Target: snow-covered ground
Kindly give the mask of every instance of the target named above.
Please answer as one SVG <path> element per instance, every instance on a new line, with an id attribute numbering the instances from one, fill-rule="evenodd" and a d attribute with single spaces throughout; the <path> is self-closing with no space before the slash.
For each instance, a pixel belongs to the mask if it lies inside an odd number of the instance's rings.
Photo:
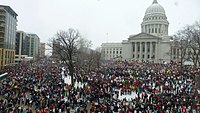
<path id="1" fill-rule="evenodd" d="M 134 92 L 132 92 L 131 95 L 119 95 L 118 99 L 123 100 L 125 98 L 130 101 L 132 100 L 130 99 L 135 99 L 137 96 L 138 95 Z M 121 89 L 120 92 L 121 94 Z"/>
<path id="2" fill-rule="evenodd" d="M 117 91 L 119 91 L 119 95 L 118 99 L 123 100 L 125 97 L 128 101 L 129 100 L 133 99 L 137 97 L 137 94 L 134 92 L 131 93 L 131 95 L 125 94 L 127 95 L 121 95 L 121 90 L 121 89 Z M 64 82 L 69 85 L 71 84 L 71 76 L 65 76 L 64 73 L 64 69 L 65 71 L 64 67 L 62 73 L 61 71 L 62 79 L 64 79 Z M 79 86 L 77 87 L 83 87 L 84 84 L 83 84 L 76 82 L 75 83 L 75 87 Z"/>

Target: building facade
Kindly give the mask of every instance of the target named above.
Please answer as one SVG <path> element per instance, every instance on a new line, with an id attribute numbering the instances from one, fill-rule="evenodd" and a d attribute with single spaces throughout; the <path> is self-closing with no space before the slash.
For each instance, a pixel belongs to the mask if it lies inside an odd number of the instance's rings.
<path id="1" fill-rule="evenodd" d="M 154 0 L 152 4 L 146 9 L 145 15 L 141 24 L 141 33 L 134 35 L 130 35 L 128 39 L 122 41 L 120 46 L 118 47 L 122 47 L 122 59 L 127 60 L 151 61 L 157 63 L 166 62 L 170 62 L 170 50 L 171 52 L 170 45 L 171 43 L 170 38 L 168 35 L 168 29 L 169 23 L 166 16 L 164 8 L 156 1 L 158 0 Z M 112 59 L 112 57 L 104 57 L 104 59 L 109 60 L 107 59 Z M 110 47 L 107 45 L 107 49 L 108 48 L 112 48 L 112 44 Z M 106 53 L 105 52 L 105 56 L 110 56 Z M 102 44 L 103 49 L 105 44 Z"/>
<path id="2" fill-rule="evenodd" d="M 36 58 L 39 57 L 39 49 L 40 39 L 36 34 L 32 33 L 27 33 L 26 43 L 27 42 L 26 54 L 30 57 Z"/>
<path id="3" fill-rule="evenodd" d="M 17 55 L 14 55 L 19 57 L 16 59 L 20 61 L 23 55 L 29 55 L 25 53 L 27 53 L 27 51 L 25 50 L 27 50 L 26 47 L 27 49 L 27 45 L 26 38 L 28 38 L 25 32 L 23 31 L 17 31 L 16 34 L 16 38 L 15 47 L 16 53 L 15 54 Z"/>
<path id="4" fill-rule="evenodd" d="M 100 46 L 102 46 L 101 53 L 102 51 L 102 57 L 106 60 L 113 60 L 117 59 L 122 58 L 122 43 L 104 43 Z"/>
<path id="5" fill-rule="evenodd" d="M 27 33 L 23 31 L 17 31 L 16 34 L 16 39 L 15 43 L 16 41 L 15 45 L 16 55 L 19 59 L 20 60 L 22 56 L 27 55 L 28 57 L 32 57 L 34 58 L 39 57 L 39 50 L 40 38 L 35 34 L 31 33 Z"/>
<path id="6" fill-rule="evenodd" d="M 16 32 L 17 20 L 17 16 L 18 16 L 13 9 L 8 6 L 0 5 L 0 49 L 0 68 L 4 68 L 3 67 L 12 65 L 16 62 L 14 62 L 15 56 L 15 44 Z"/>
<path id="7" fill-rule="evenodd" d="M 45 56 L 45 43 L 40 43 L 39 52 L 40 50 L 40 58 L 44 58 Z"/>

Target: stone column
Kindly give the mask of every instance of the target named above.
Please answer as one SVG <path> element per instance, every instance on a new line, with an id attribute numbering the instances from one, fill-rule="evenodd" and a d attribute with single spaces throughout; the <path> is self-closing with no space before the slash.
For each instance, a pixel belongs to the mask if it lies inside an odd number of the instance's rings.
<path id="1" fill-rule="evenodd" d="M 137 49 L 138 51 L 137 46 L 137 42 L 135 42 L 135 50 L 134 55 L 135 53 L 135 58 L 134 58 L 136 61 L 137 57 Z"/>
<path id="2" fill-rule="evenodd" d="M 159 57 L 158 55 L 159 51 L 159 47 L 158 49 L 159 46 L 157 41 L 155 44 L 155 59 L 158 64 L 159 61 Z"/>
<path id="3" fill-rule="evenodd" d="M 147 42 L 145 42 L 145 60 L 147 60 Z"/>
<path id="4" fill-rule="evenodd" d="M 140 42 L 140 60 L 142 60 L 142 42 Z"/>
<path id="5" fill-rule="evenodd" d="M 152 46 L 152 42 L 150 42 L 150 59 L 152 59 L 153 54 L 152 53 L 153 49 Z"/>
<path id="6" fill-rule="evenodd" d="M 150 35 L 152 32 L 151 31 L 152 29 L 151 28 L 152 26 L 151 23 L 149 27 L 150 31 Z"/>

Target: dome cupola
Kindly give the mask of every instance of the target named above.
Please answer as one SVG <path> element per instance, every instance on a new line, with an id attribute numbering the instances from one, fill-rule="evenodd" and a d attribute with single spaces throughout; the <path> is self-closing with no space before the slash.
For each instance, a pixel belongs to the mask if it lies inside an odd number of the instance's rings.
<path id="1" fill-rule="evenodd" d="M 145 15 L 152 14 L 156 13 L 165 14 L 165 11 L 163 7 L 159 4 L 158 4 L 157 0 L 154 0 L 151 6 L 148 7 L 145 13 Z"/>
<path id="2" fill-rule="evenodd" d="M 158 0 L 153 0 L 153 2 L 146 10 L 145 15 L 143 19 L 143 21 L 141 25 L 141 31 L 147 33 L 155 35 L 168 35 L 168 28 L 169 22 L 167 21 L 167 17 L 166 17 L 164 8 L 156 1 Z"/>

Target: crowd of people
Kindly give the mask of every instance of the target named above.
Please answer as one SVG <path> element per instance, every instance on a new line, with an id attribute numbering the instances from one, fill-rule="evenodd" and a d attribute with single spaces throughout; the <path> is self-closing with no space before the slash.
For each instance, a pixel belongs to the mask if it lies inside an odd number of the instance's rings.
<path id="1" fill-rule="evenodd" d="M 175 61 L 167 64 L 158 64 L 134 61 L 130 62 L 125 61 L 111 62 L 103 65 L 98 68 L 92 69 L 88 71 L 84 67 L 80 68 L 75 68 L 74 79 L 77 87 L 72 87 L 70 84 L 66 83 L 62 76 L 69 77 L 69 71 L 66 66 L 58 64 L 54 64 L 44 61 L 39 61 L 31 64 L 21 63 L 8 69 L 9 73 L 8 77 L 0 81 L 0 112 L 3 113 L 58 113 L 62 112 L 65 113 L 137 113 L 191 113 L 200 111 L 198 108 L 199 102 L 199 96 L 198 96 L 196 83 L 198 82 L 196 78 L 199 74 L 200 70 L 189 66 L 180 67 Z M 132 98 L 125 98 L 129 95 Z"/>

